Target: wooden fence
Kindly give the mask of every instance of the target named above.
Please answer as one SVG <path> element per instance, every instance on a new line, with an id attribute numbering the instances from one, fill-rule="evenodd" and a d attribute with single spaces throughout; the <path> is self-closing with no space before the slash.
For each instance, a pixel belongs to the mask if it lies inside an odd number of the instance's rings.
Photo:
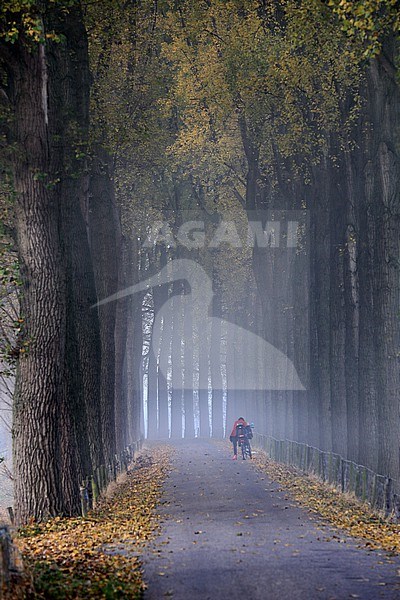
<path id="1" fill-rule="evenodd" d="M 323 481 L 331 484 L 343 492 L 353 493 L 357 498 L 370 504 L 372 508 L 383 513 L 387 517 L 391 517 L 398 521 L 400 517 L 400 497 L 396 492 L 399 488 L 398 483 L 387 477 L 375 473 L 366 467 L 345 459 L 339 455 L 331 452 L 326 452 L 306 444 L 288 440 L 281 440 L 254 432 L 254 446 L 262 448 L 272 460 L 283 463 L 296 468 L 305 473 L 313 474 Z"/>
<path id="2" fill-rule="evenodd" d="M 102 492 L 107 488 L 108 484 L 115 480 L 117 475 L 127 470 L 128 466 L 134 459 L 135 454 L 141 449 L 143 440 L 141 439 L 130 445 L 115 457 L 113 464 L 107 465 L 100 465 L 92 475 L 82 482 L 80 487 L 81 507 L 82 516 L 86 516 L 88 511 L 95 505 Z"/>

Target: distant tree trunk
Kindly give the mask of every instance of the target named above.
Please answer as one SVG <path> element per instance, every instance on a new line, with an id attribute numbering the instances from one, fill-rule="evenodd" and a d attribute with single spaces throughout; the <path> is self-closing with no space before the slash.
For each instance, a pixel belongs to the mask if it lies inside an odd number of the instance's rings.
<path id="1" fill-rule="evenodd" d="M 142 323 L 142 308 L 144 292 L 132 294 L 128 299 L 127 308 L 127 338 L 126 361 L 126 384 L 127 406 L 126 438 L 129 444 L 141 439 L 142 386 L 141 383 L 142 371 L 143 332 Z M 140 261 L 138 241 L 134 238 L 128 241 L 128 251 L 127 284 L 130 286 L 139 282 L 139 267 Z"/>
<path id="2" fill-rule="evenodd" d="M 329 269 L 330 253 L 329 206 L 329 183 L 327 179 L 327 167 L 325 158 L 324 164 L 315 171 L 315 181 L 320 182 L 315 190 L 311 219 L 315 219 L 314 236 L 311 241 L 313 256 L 312 268 L 314 272 L 313 306 L 315 323 L 315 337 L 311 339 L 315 345 L 313 359 L 315 363 L 314 377 L 311 382 L 312 392 L 315 396 L 316 405 L 312 409 L 318 411 L 318 422 L 316 432 L 318 440 L 317 446 L 326 451 L 332 451 L 331 397 L 330 374 L 330 313 L 329 308 L 330 286 L 330 273 Z"/>
<path id="3" fill-rule="evenodd" d="M 183 313 L 184 325 L 184 375 L 183 373 L 184 389 L 183 393 L 184 397 L 185 433 L 184 434 L 185 438 L 194 438 L 195 434 L 194 423 L 194 400 L 193 396 L 194 380 L 194 360 L 193 337 L 194 333 L 193 326 L 193 305 L 191 295 L 184 296 L 184 309 Z"/>
<path id="4" fill-rule="evenodd" d="M 159 420 L 158 437 L 161 439 L 165 439 L 169 437 L 169 397 L 168 384 L 166 376 L 159 368 L 158 371 L 158 388 L 159 410 Z M 169 332 L 167 325 L 165 329 L 163 328 L 162 348 L 165 347 Z"/>
<path id="5" fill-rule="evenodd" d="M 162 339 L 163 335 L 161 330 L 157 340 L 155 337 L 154 324 L 157 315 L 168 298 L 168 289 L 166 285 L 157 286 L 152 289 L 153 307 L 154 311 L 151 329 L 151 343 L 149 348 L 148 371 L 148 400 L 147 404 L 148 416 L 148 437 L 151 439 L 156 439 L 160 425 L 160 400 L 158 388 L 158 370 L 157 366 L 160 352 Z M 159 271 L 166 265 L 165 248 L 157 258 Z M 163 433 L 163 437 L 168 437 L 168 401 L 165 397 L 164 408 L 166 408 L 166 429 Z M 165 424 L 165 416 L 163 418 Z"/>
<path id="6" fill-rule="evenodd" d="M 309 254 L 309 231 L 307 227 L 301 242 L 303 248 L 302 253 L 296 252 L 292 276 L 293 294 L 294 348 L 293 358 L 301 380 L 306 390 L 294 392 L 294 411 L 296 424 L 295 439 L 300 442 L 309 443 L 308 427 L 309 423 L 309 412 L 310 375 L 309 371 L 310 365 L 310 291 Z M 306 195 L 302 185 L 298 187 L 297 194 L 300 198 Z"/>
<path id="7" fill-rule="evenodd" d="M 165 439 L 169 437 L 169 395 L 166 368 L 168 364 L 168 357 L 170 353 L 171 341 L 171 331 L 172 323 L 163 318 L 160 336 L 160 340 L 158 340 L 157 357 L 157 380 L 158 402 L 158 438 Z M 168 301 L 169 295 L 169 286 L 165 284 L 154 288 L 153 289 L 154 316 L 156 317 L 160 312 L 164 304 Z M 164 268 L 167 264 L 167 255 L 165 246 L 162 246 L 160 253 L 160 270 Z"/>
<path id="8" fill-rule="evenodd" d="M 371 327 L 373 323 L 373 279 L 374 219 L 372 213 L 372 205 L 374 197 L 374 177 L 371 160 L 367 158 L 367 163 L 364 169 L 365 190 L 358 204 L 358 220 L 359 224 L 357 242 L 358 249 L 357 256 L 357 264 L 359 287 L 359 366 L 358 370 L 359 388 L 359 439 L 360 443 L 358 461 L 377 472 L 378 466 L 378 404 L 376 378 L 375 340 L 371 332 Z"/>
<path id="9" fill-rule="evenodd" d="M 295 256 L 295 250 L 285 247 L 286 263 L 286 278 L 285 289 L 286 287 L 284 314 L 285 320 L 286 336 L 285 343 L 287 356 L 297 368 L 295 361 L 294 344 L 294 299 L 293 288 Z M 293 388 L 294 380 L 290 377 L 290 373 L 286 372 L 285 377 L 288 386 L 288 390 L 286 396 L 286 409 L 287 413 L 286 422 L 286 437 L 291 440 L 295 440 L 295 431 L 297 428 L 295 423 L 294 394 Z"/>
<path id="10" fill-rule="evenodd" d="M 172 339 L 171 350 L 171 367 L 172 387 L 171 410 L 171 438 L 182 438 L 183 397 L 183 371 L 182 348 L 183 325 L 182 310 L 182 297 L 180 293 L 180 287 L 174 283 L 174 288 L 175 294 L 172 299 L 173 307 Z"/>
<path id="11" fill-rule="evenodd" d="M 159 414 L 159 421 L 158 434 L 159 438 L 164 439 L 169 437 L 169 394 L 167 378 L 167 372 L 161 368 L 161 362 L 159 358 L 158 371 L 158 392 Z M 165 319 L 163 319 L 160 347 L 160 357 L 165 357 L 170 354 L 171 340 L 171 332 L 172 324 Z M 168 288 L 164 285 L 166 296 L 168 299 Z"/>
<path id="12" fill-rule="evenodd" d="M 309 306 L 310 310 L 309 314 L 310 324 L 310 375 L 307 405 L 308 405 L 308 429 L 307 443 L 315 447 L 319 447 L 320 442 L 319 421 L 319 395 L 318 382 L 320 363 L 318 349 L 318 337 L 317 320 L 319 296 L 319 289 L 317 271 L 318 271 L 317 234 L 319 224 L 316 209 L 310 212 L 310 301 Z M 314 208 L 313 204 L 310 205 Z"/>
<path id="13" fill-rule="evenodd" d="M 235 359 L 234 350 L 235 342 L 234 331 L 230 321 L 226 321 L 227 325 L 227 330 L 223 332 L 226 336 L 226 355 L 225 359 L 226 369 L 226 381 L 227 389 L 226 393 L 227 397 L 226 416 L 226 436 L 229 437 L 233 424 L 238 418 L 238 416 L 243 416 L 237 414 L 237 388 L 236 390 L 237 383 L 235 365 Z"/>
<path id="14" fill-rule="evenodd" d="M 210 371 L 211 378 L 212 398 L 212 436 L 218 438 L 223 438 L 223 384 L 221 367 L 222 339 L 221 317 L 222 319 L 221 292 L 217 286 L 213 299 L 212 314 L 216 319 L 211 331 Z"/>
<path id="15" fill-rule="evenodd" d="M 106 150 L 99 144 L 95 144 L 94 155 L 91 166 L 89 207 L 89 220 L 92 258 L 94 267 L 97 295 L 100 300 L 116 293 L 118 285 L 117 238 L 118 227 L 113 185 L 111 160 Z M 100 326 L 101 352 L 101 371 L 100 398 L 103 446 L 106 464 L 110 464 L 114 459 L 116 449 L 115 438 L 115 334 L 116 302 L 109 302 L 99 307 L 98 311 Z"/>
<path id="16" fill-rule="evenodd" d="M 209 356 L 208 329 L 205 325 L 199 332 L 198 340 L 199 338 L 199 425 L 200 429 L 199 433 L 200 437 L 209 437 L 210 435 L 209 413 L 208 400 L 208 387 L 209 365 Z M 205 307 L 199 307 L 203 311 Z M 201 319 L 198 323 L 201 324 Z"/>
<path id="17" fill-rule="evenodd" d="M 257 369 L 258 375 L 256 383 L 255 403 L 256 413 L 254 416 L 254 422 L 256 430 L 260 433 L 265 435 L 269 432 L 268 428 L 271 424 L 270 409 L 270 403 L 267 399 L 268 392 L 263 389 L 262 382 L 264 379 L 264 373 L 265 367 L 261 350 L 264 338 L 264 328 L 262 308 L 258 287 L 257 287 L 254 310 L 255 326 L 255 332 L 258 336 L 257 341 L 257 348 L 255 357 L 257 364 Z"/>
<path id="18" fill-rule="evenodd" d="M 149 348 L 148 363 L 148 387 L 147 385 L 148 393 L 147 402 L 148 420 L 147 437 L 150 439 L 156 439 L 158 426 L 157 422 L 158 414 L 157 367 L 157 356 L 155 356 L 154 352 L 159 346 L 159 340 L 154 340 L 153 336 L 154 334 L 154 322 L 152 328 L 151 343 Z M 154 317 L 155 319 L 155 312 Z"/>
<path id="19" fill-rule="evenodd" d="M 330 385 L 332 428 L 332 450 L 345 458 L 347 455 L 347 414 L 345 368 L 345 349 L 346 333 L 345 328 L 344 275 L 345 234 L 347 206 L 348 200 L 346 196 L 347 191 L 338 180 L 337 172 L 338 166 L 333 166 L 329 160 L 327 167 L 329 174 L 328 188 L 330 212 L 330 254 L 329 267 L 330 303 L 329 307 L 330 327 L 330 338 L 329 342 L 330 354 Z M 344 166 L 340 161 L 339 166 L 344 170 Z"/>
<path id="20" fill-rule="evenodd" d="M 140 382 L 142 374 L 141 366 L 142 360 L 142 346 L 143 342 L 142 331 L 142 316 L 141 297 L 131 299 L 130 313 L 128 319 L 127 359 L 128 416 L 128 429 L 127 438 L 130 443 L 137 441 L 142 437 L 141 426 L 142 396 L 142 387 Z"/>
<path id="21" fill-rule="evenodd" d="M 116 448 L 120 450 L 127 446 L 127 403 L 126 388 L 124 378 L 124 364 L 126 356 L 127 344 L 127 322 L 128 298 L 124 297 L 117 300 L 116 304 L 115 327 L 114 344 L 115 342 L 115 420 L 116 442 Z M 120 257 L 118 263 L 118 290 L 124 290 L 127 286 L 128 252 L 128 240 L 122 236 L 120 231 L 117 237 L 117 255 Z"/>

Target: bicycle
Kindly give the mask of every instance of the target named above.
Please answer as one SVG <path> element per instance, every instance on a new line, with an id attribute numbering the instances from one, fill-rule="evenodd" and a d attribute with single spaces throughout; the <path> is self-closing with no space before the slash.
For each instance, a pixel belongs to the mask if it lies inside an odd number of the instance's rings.
<path id="1" fill-rule="evenodd" d="M 238 444 L 241 449 L 242 453 L 242 457 L 245 461 L 247 456 L 251 459 L 252 459 L 252 452 L 250 442 L 248 437 L 246 433 L 240 433 L 238 436 Z"/>

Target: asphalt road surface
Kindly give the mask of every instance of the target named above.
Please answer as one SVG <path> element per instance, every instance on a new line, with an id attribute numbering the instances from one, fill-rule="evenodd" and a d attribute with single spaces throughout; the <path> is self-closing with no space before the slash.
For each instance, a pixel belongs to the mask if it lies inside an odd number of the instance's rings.
<path id="1" fill-rule="evenodd" d="M 162 515 L 162 533 L 148 546 L 144 556 L 144 576 L 148 586 L 144 600 L 161 600 L 165 598 L 176 600 L 299 600 L 360 598 L 365 600 L 400 599 L 400 560 L 379 552 L 357 547 L 358 541 L 332 528 L 317 516 L 312 515 L 298 506 L 278 484 L 271 481 L 248 460 L 233 461 L 227 445 L 209 440 L 196 440 L 190 443 L 180 442 L 173 444 L 176 450 L 173 462 L 173 469 L 165 484 L 163 502 L 159 508 Z"/>

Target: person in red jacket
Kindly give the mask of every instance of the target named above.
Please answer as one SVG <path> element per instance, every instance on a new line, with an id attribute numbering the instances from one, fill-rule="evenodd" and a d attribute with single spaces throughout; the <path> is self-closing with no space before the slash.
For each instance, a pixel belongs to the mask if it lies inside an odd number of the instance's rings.
<path id="1" fill-rule="evenodd" d="M 230 441 L 232 442 L 233 446 L 234 455 L 233 456 L 233 460 L 237 460 L 237 445 L 238 441 L 237 436 L 237 429 L 236 429 L 238 425 L 243 425 L 241 426 L 246 427 L 248 424 L 243 417 L 239 417 L 235 422 L 232 429 L 230 436 Z"/>

